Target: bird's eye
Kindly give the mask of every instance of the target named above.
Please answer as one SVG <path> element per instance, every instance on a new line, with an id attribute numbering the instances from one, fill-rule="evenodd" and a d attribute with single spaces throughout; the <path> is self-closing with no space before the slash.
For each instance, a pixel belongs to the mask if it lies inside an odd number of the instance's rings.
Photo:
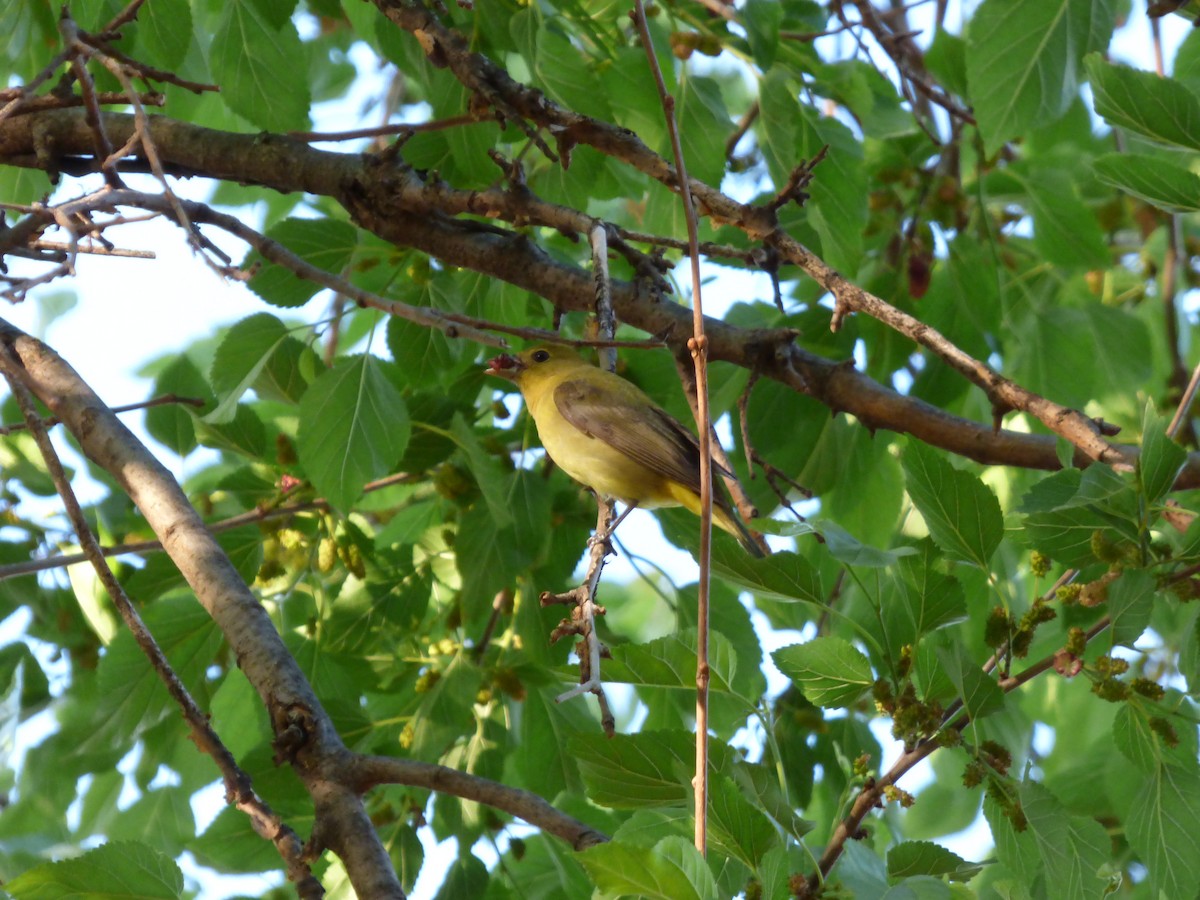
<path id="1" fill-rule="evenodd" d="M 540 363 L 549 360 L 551 355 L 549 351 L 541 349 L 534 352 L 531 357 L 534 362 Z"/>

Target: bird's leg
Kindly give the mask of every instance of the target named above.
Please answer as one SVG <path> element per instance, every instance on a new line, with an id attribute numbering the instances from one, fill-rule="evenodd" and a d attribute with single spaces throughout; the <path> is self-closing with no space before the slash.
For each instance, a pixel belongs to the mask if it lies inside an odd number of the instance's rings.
<path id="1" fill-rule="evenodd" d="M 638 502 L 633 502 L 628 504 L 625 510 L 621 512 L 613 522 L 605 529 L 603 533 L 598 532 L 591 537 L 588 542 L 590 546 L 597 542 L 608 543 L 615 531 L 617 527 L 632 511 L 638 507 Z"/>

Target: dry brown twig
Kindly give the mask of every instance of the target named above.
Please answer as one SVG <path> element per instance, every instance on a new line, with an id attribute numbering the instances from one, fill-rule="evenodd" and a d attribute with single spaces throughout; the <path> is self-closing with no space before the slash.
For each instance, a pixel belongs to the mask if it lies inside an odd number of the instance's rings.
<path id="1" fill-rule="evenodd" d="M 674 115 L 675 101 L 667 90 L 650 35 L 643 0 L 634 0 L 634 10 L 631 15 L 638 30 L 663 111 L 674 157 L 677 185 L 687 225 L 692 287 L 692 336 L 687 343 L 694 365 L 694 399 L 694 411 L 698 434 L 700 469 L 699 476 L 700 519 L 698 565 L 696 707 L 696 754 L 693 779 L 694 800 L 694 844 L 701 854 L 706 854 L 709 788 L 708 715 L 708 695 L 711 672 L 708 658 L 713 486 L 712 449 L 714 443 L 709 405 L 707 364 L 708 348 L 703 310 L 697 214 L 691 191 L 678 126 Z"/>

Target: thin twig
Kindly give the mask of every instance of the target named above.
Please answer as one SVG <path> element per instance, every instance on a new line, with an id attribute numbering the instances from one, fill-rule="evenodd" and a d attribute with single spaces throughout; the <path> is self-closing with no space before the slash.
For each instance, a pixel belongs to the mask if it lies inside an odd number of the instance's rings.
<path id="1" fill-rule="evenodd" d="M 562 702 L 585 693 L 591 693 L 596 696 L 600 708 L 602 729 L 610 737 L 615 734 L 615 719 L 606 697 L 600 676 L 600 658 L 608 653 L 602 646 L 596 631 L 596 617 L 605 613 L 604 608 L 596 604 L 595 600 L 606 557 L 613 551 L 609 540 L 614 523 L 612 503 L 597 494 L 597 525 L 591 544 L 589 569 L 584 583 L 570 591 L 558 594 L 543 592 L 540 596 L 541 605 L 568 604 L 573 606 L 570 619 L 563 619 L 552 633 L 550 639 L 552 643 L 568 635 L 579 636 L 580 679 L 578 685 L 556 697 L 556 702 Z"/>
<path id="2" fill-rule="evenodd" d="M 166 394 L 142 402 L 112 407 L 112 411 L 116 413 L 128 412 L 160 406 L 176 404 L 202 408 L 205 404 L 204 400 L 197 398 L 180 397 L 174 394 Z M 0 436 L 11 434 L 28 428 L 27 423 L 16 423 L 12 425 L 0 426 Z M 52 416 L 39 419 L 40 425 L 43 429 L 52 427 L 60 423 L 59 417 Z"/>
<path id="3" fill-rule="evenodd" d="M 258 508 L 205 525 L 209 532 L 218 533 L 231 530 L 246 525 L 292 516 L 303 512 L 314 511 L 330 512 L 332 508 L 328 502 L 320 498 L 269 508 Z M 0 566 L 0 581 L 11 578 L 68 566 L 87 561 L 87 555 L 80 553 L 74 553 Z M 155 539 L 101 547 L 102 554 L 107 557 L 154 552 L 163 550 L 161 543 Z M 409 473 L 397 473 L 364 485 L 365 494 L 398 484 L 410 483 L 422 479 Z"/>
<path id="4" fill-rule="evenodd" d="M 399 135 L 404 135 L 443 130 L 476 123 L 481 121 L 478 117 L 471 115 L 462 115 L 423 123 L 403 124 L 393 124 L 336 132 L 304 132 L 298 131 L 288 132 L 288 136 L 296 140 L 308 142 L 334 142 Z"/>
<path id="5" fill-rule="evenodd" d="M 692 284 L 693 336 L 688 342 L 695 369 L 700 470 L 700 514 L 697 637 L 696 759 L 693 784 L 695 800 L 694 817 L 694 843 L 700 853 L 705 855 L 707 847 L 707 815 L 709 774 L 708 755 L 708 691 L 711 672 L 708 660 L 712 509 L 713 490 L 712 477 L 711 421 L 709 407 L 707 369 L 707 340 L 704 329 L 697 217 L 690 189 L 680 136 L 674 113 L 675 100 L 668 92 L 653 46 L 642 0 L 636 0 L 633 15 L 658 92 L 672 146 L 679 190 L 687 225 Z"/>

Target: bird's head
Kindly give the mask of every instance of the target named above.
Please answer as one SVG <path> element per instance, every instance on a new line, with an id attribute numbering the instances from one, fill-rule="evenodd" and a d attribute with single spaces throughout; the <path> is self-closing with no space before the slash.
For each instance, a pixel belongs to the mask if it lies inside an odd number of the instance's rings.
<path id="1" fill-rule="evenodd" d="M 489 360 L 486 374 L 498 376 L 519 384 L 526 373 L 536 371 L 549 371 L 565 367 L 588 365 L 573 349 L 558 345 L 538 345 L 514 355 L 506 354 L 500 355 Z"/>

